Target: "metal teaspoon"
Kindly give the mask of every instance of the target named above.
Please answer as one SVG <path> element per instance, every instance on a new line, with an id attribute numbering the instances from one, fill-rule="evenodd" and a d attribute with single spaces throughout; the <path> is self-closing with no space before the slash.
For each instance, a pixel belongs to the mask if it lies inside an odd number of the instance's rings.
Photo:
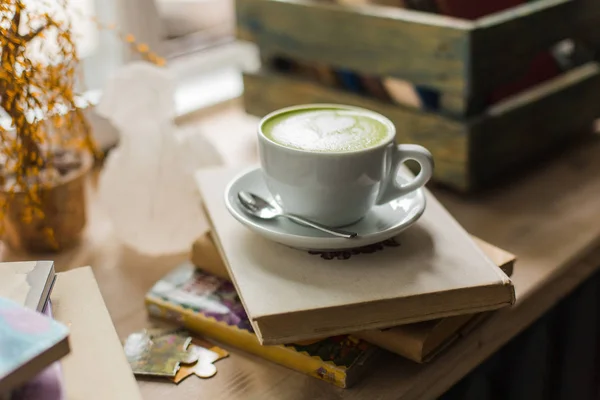
<path id="1" fill-rule="evenodd" d="M 282 211 L 277 209 L 264 199 L 254 194 L 240 190 L 238 193 L 238 200 L 247 213 L 261 219 L 269 220 L 280 217 L 284 217 L 302 225 L 308 226 L 335 236 L 346 238 L 352 238 L 357 236 L 357 233 L 330 228 L 295 215 L 287 214 Z"/>

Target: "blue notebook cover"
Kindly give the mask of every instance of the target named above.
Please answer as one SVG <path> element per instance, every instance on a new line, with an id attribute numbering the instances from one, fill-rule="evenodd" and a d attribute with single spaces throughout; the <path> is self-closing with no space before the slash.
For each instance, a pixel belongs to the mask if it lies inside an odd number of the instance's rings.
<path id="1" fill-rule="evenodd" d="M 0 297 L 0 395 L 25 383 L 51 364 L 69 353 L 68 329 L 63 325 L 46 316 L 22 306 L 10 300 Z"/>

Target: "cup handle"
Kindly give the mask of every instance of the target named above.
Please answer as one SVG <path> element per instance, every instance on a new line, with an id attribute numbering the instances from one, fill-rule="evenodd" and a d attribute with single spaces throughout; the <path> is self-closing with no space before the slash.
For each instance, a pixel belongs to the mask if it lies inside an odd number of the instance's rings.
<path id="1" fill-rule="evenodd" d="M 377 205 L 385 204 L 409 193 L 425 185 L 432 176 L 434 167 L 433 157 L 427 149 L 419 145 L 407 144 L 402 144 L 398 145 L 391 145 L 389 149 L 389 158 L 391 162 L 381 185 L 379 193 L 376 202 Z M 399 185 L 396 179 L 400 168 L 406 160 L 414 160 L 420 164 L 420 172 L 413 180 L 405 184 Z"/>

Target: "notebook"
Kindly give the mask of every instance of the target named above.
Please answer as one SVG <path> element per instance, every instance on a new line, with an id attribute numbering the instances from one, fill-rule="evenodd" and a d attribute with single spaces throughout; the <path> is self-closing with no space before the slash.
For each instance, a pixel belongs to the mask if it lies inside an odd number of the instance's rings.
<path id="1" fill-rule="evenodd" d="M 373 329 L 384 328 L 438 318 L 493 310 L 513 304 L 515 300 L 514 288 L 509 278 L 487 257 L 466 232 L 427 190 L 427 208 L 418 222 L 399 236 L 400 245 L 390 249 L 343 260 L 328 260 L 313 254 L 274 243 L 248 230 L 234 219 L 227 211 L 223 199 L 225 187 L 241 170 L 219 168 L 200 171 L 195 176 L 214 235 L 214 239 L 259 340 L 263 344 L 281 344 Z"/>

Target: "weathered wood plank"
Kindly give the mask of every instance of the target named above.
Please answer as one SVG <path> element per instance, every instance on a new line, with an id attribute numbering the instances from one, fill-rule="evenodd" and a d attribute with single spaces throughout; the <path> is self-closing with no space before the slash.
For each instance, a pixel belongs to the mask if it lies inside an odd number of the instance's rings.
<path id="1" fill-rule="evenodd" d="M 591 133 L 593 121 L 600 116 L 600 67 L 593 62 L 582 66 L 525 93 L 488 110 L 485 115 L 470 123 L 470 162 L 471 186 L 476 187 L 492 181 L 500 175 L 545 155 L 570 141 L 576 140 L 577 135 Z"/>
<path id="2" fill-rule="evenodd" d="M 538 52 L 548 49 L 554 44 L 573 35 L 576 30 L 576 14 L 581 9 L 575 7 L 576 0 L 544 0 L 527 4 L 477 20 L 471 35 L 471 73 L 469 78 L 470 86 L 469 92 L 473 94 L 480 94 L 489 90 L 502 83 L 507 82 L 525 69 L 532 56 Z"/>
<path id="3" fill-rule="evenodd" d="M 434 179 L 457 188 L 467 189 L 467 137 L 464 124 L 441 116 L 401 107 L 393 104 L 387 104 L 374 100 L 333 89 L 326 88 L 314 83 L 272 73 L 260 72 L 244 74 L 244 104 L 247 112 L 254 115 L 262 116 L 277 109 L 298 104 L 317 103 L 337 103 L 363 107 L 381 113 L 393 121 L 397 130 L 397 141 L 405 143 L 416 143 L 427 147 L 433 154 L 436 164 Z"/>
<path id="4" fill-rule="evenodd" d="M 595 28 L 600 22 L 600 11 L 596 5 L 583 5 L 574 0 L 545 0 L 527 4 L 471 22 L 391 7 L 371 5 L 347 6 L 300 0 L 237 0 L 238 34 L 240 38 L 256 42 L 264 54 L 282 55 L 309 62 L 315 62 L 377 76 L 393 76 L 442 91 L 442 111 L 448 114 L 461 116 L 474 114 L 484 109 L 483 98 L 498 85 L 515 78 L 526 69 L 532 54 L 547 49 L 558 41 L 573 36 L 585 26 L 585 35 L 587 40 L 600 46 L 600 35 Z M 582 0 L 584 4 L 592 4 L 593 0 Z"/>
<path id="5" fill-rule="evenodd" d="M 468 37 L 473 23 L 465 21 L 392 7 L 378 6 L 342 6 L 308 1 L 286 0 L 238 0 L 236 5 L 238 36 L 242 39 L 256 42 L 264 53 L 278 54 L 302 60 L 319 62 L 336 67 L 379 76 L 394 76 L 431 87 L 463 93 L 466 83 L 468 69 L 469 45 Z"/>

